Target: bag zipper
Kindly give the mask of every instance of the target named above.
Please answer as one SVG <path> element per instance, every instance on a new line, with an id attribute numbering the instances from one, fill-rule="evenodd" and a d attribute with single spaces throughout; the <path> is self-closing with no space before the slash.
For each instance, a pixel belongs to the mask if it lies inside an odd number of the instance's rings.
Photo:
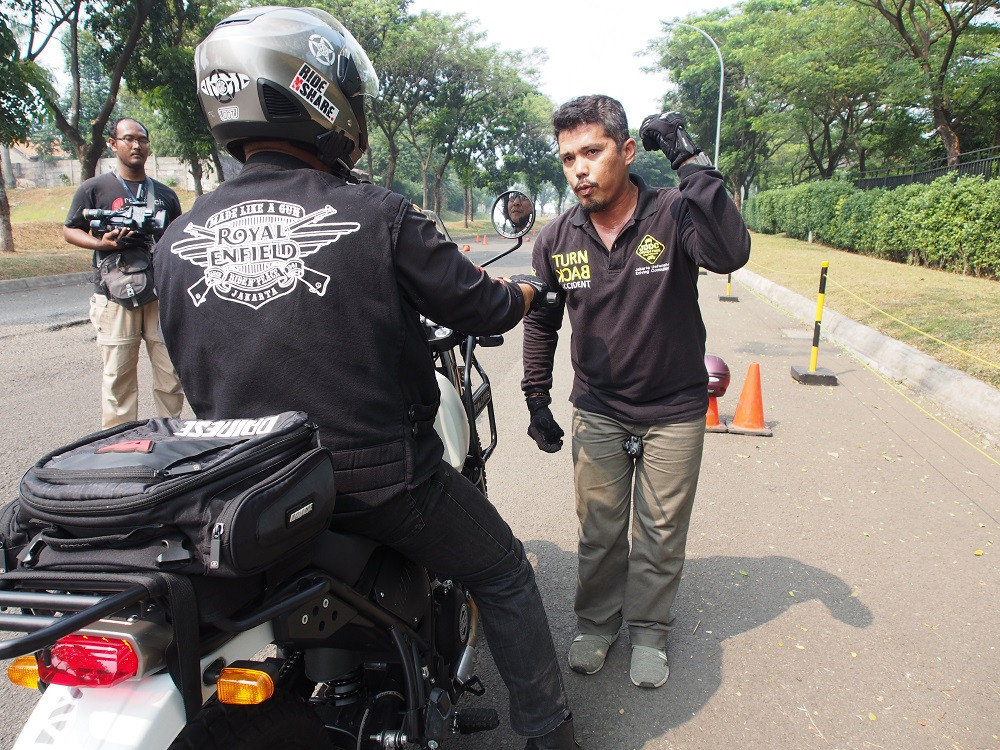
<path id="1" fill-rule="evenodd" d="M 234 518 L 238 506 L 229 501 L 223 509 L 214 525 L 210 541 L 209 570 L 216 570 L 220 568 L 222 557 L 222 547 L 225 542 L 225 537 L 227 525 L 231 527 L 234 522 Z M 307 462 L 316 462 L 319 452 L 318 448 L 309 451 L 281 468 L 277 473 L 272 473 L 269 478 L 273 480 L 278 476 L 278 481 L 283 481 L 285 477 L 297 470 L 301 466 Z M 235 566 L 236 562 L 231 551 L 229 556 Z"/>
<path id="2" fill-rule="evenodd" d="M 225 524 L 222 522 L 217 522 L 213 528 L 210 545 L 209 570 L 216 570 L 220 568 L 221 556 L 222 538 L 225 532 Z"/>
<path id="3" fill-rule="evenodd" d="M 218 474 L 226 474 L 242 468 L 246 464 L 259 461 L 285 449 L 287 445 L 312 434 L 315 429 L 313 423 L 307 422 L 288 434 L 272 442 L 251 449 L 238 459 L 230 463 L 224 461 L 204 472 L 180 481 L 173 487 L 160 493 L 155 492 L 150 495 L 140 494 L 138 500 L 117 505 L 113 510 L 114 515 L 152 507 L 186 491 L 191 486 L 209 482 Z M 60 501 L 56 504 L 49 504 L 44 499 L 32 498 L 30 501 L 22 496 L 22 500 L 30 507 L 43 511 L 69 516 L 93 516 L 95 509 L 89 505 L 87 501 L 75 501 L 69 508 L 67 501 Z M 146 477 L 133 476 L 137 478 L 151 478 L 148 473 L 156 474 L 157 470 L 142 467 L 147 473 Z M 106 498 L 98 501 L 101 509 L 107 509 L 108 504 Z M 83 476 L 94 478 L 94 472 L 77 472 Z M 129 478 L 133 478 L 131 472 L 124 471 Z M 161 470 L 160 475 L 170 475 Z"/>

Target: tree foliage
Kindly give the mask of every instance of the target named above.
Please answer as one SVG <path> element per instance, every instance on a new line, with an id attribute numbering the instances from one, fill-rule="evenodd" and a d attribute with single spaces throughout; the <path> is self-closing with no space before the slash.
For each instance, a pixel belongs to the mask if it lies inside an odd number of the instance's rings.
<path id="1" fill-rule="evenodd" d="M 35 68 L 40 73 L 30 78 L 30 84 L 49 110 L 59 131 L 66 137 L 81 163 L 82 173 L 85 178 L 95 174 L 97 162 L 104 150 L 106 127 L 112 117 L 123 78 L 143 40 L 146 23 L 154 4 L 151 0 L 129 0 L 125 2 L 110 2 L 74 0 L 60 3 L 18 2 L 13 4 L 26 30 L 26 44 L 22 47 L 21 62 L 29 69 Z M 43 74 L 37 64 L 37 59 L 49 44 L 60 35 L 67 50 L 71 93 L 68 105 L 60 96 L 50 77 Z M 86 60 L 81 58 L 81 36 L 89 33 L 96 47 L 96 59 L 105 76 L 106 89 L 98 104 L 96 114 L 89 116 L 84 111 L 86 70 Z"/>

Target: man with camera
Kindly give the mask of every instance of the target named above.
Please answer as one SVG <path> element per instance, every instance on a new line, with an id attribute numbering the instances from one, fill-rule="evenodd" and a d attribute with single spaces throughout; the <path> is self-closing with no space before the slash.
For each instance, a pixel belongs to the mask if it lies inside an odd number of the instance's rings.
<path id="1" fill-rule="evenodd" d="M 107 144 L 117 159 L 116 170 L 84 181 L 75 193 L 63 230 L 64 239 L 71 244 L 93 251 L 94 294 L 90 306 L 90 318 L 97 331 L 97 340 L 103 360 L 102 395 L 102 426 L 106 428 L 138 418 L 138 355 L 141 342 L 145 340 L 153 371 L 153 396 L 157 417 L 180 417 L 184 399 L 181 386 L 160 335 L 158 320 L 159 306 L 149 282 L 149 302 L 142 297 L 117 299 L 113 294 L 102 272 L 116 272 L 128 250 L 130 259 L 139 258 L 138 267 L 152 267 L 148 259 L 143 263 L 144 252 L 151 254 L 155 242 L 169 223 L 182 213 L 177 194 L 166 185 L 147 176 L 145 170 L 150 148 L 149 134 L 145 126 L 132 118 L 121 118 L 111 125 Z M 139 224 L 136 215 L 146 219 Z"/>

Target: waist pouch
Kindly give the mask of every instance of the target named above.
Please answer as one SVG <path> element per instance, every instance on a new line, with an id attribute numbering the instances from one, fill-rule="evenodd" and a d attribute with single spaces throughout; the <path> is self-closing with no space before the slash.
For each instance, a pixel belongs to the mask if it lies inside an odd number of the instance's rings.
<path id="1" fill-rule="evenodd" d="M 126 248 L 112 253 L 100 261 L 97 267 L 100 279 L 100 287 L 109 300 L 128 308 L 138 308 L 156 299 L 156 294 L 153 282 L 153 266 L 150 250 L 144 246 Z"/>
<path id="2" fill-rule="evenodd" d="M 42 457 L 21 479 L 19 499 L 0 512 L 0 538 L 5 568 L 84 571 L 160 571 L 212 577 L 245 577 L 274 568 L 306 564 L 320 533 L 329 527 L 336 499 L 331 454 L 319 445 L 317 429 L 303 412 L 288 412 L 263 418 L 210 421 L 158 419 L 127 423 L 91 435 Z"/>

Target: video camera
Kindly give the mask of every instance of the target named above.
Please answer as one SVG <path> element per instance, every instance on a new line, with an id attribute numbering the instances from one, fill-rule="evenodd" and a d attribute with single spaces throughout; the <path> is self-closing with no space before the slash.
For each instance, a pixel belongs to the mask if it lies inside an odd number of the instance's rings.
<path id="1" fill-rule="evenodd" d="M 132 232 L 135 239 L 146 238 L 154 240 L 162 234 L 166 226 L 166 211 L 162 209 L 157 211 L 152 210 L 146 202 L 135 200 L 126 200 L 124 206 L 118 210 L 106 209 L 83 209 L 83 218 L 90 220 L 91 228 L 105 233 L 113 229 L 124 229 Z"/>

